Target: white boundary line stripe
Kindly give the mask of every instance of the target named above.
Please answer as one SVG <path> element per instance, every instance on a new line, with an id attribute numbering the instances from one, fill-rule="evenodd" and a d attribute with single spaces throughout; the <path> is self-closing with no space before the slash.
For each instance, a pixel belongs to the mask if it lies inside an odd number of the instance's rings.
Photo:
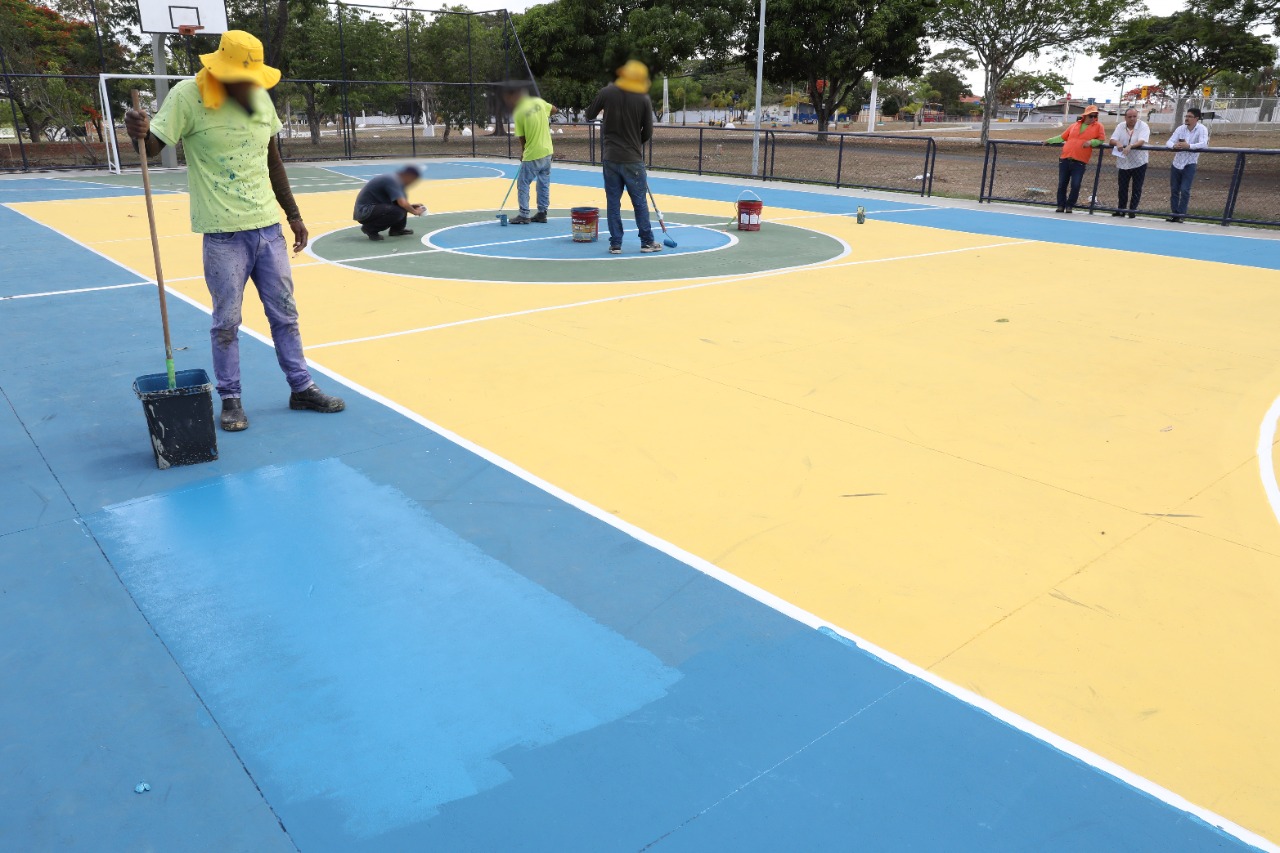
<path id="1" fill-rule="evenodd" d="M 793 270 L 771 270 L 744 275 L 697 282 L 690 284 L 628 294 L 616 295 L 571 303 L 555 305 L 460 320 L 436 325 L 308 346 L 305 350 L 313 350 L 385 339 L 496 320 L 505 319 L 548 312 L 659 295 L 721 285 L 731 284 L 784 274 Z M 1013 241 L 986 245 L 889 258 L 859 260 L 814 267 L 823 271 L 835 268 L 907 260 L 1030 243 L 1035 241 Z"/>
<path id="2" fill-rule="evenodd" d="M 1277 398 L 1266 412 L 1261 425 L 1256 453 L 1259 465 L 1259 471 L 1266 496 L 1274 515 L 1280 522 L 1280 485 L 1277 481 L 1273 456 L 1273 447 L 1276 439 L 1277 423 L 1280 419 L 1280 398 Z"/>
<path id="3" fill-rule="evenodd" d="M 816 629 L 830 628 L 869 654 L 963 702 L 1092 767 L 1175 808 L 1192 815 L 1234 837 L 1269 853 L 1280 853 L 1280 846 L 1245 828 L 1089 750 L 1062 737 L 988 699 L 951 682 L 814 615 L 753 584 L 574 495 L 452 431 L 331 370 L 308 360 L 312 368 L 416 423 L 554 497 L 710 577 L 803 624 Z M 211 316 L 211 309 L 175 290 L 173 296 Z M 271 339 L 245 327 L 243 333 L 274 348 Z M 84 247 L 139 277 L 141 273 L 89 247 Z M 41 226 L 54 230 L 19 211 L 15 211 Z"/>
<path id="4" fill-rule="evenodd" d="M 81 288 L 58 291 L 53 291 L 8 295 L 0 295 L 0 301 L 77 294 L 100 291 L 106 291 L 131 288 L 148 285 L 154 285 L 155 281 L 140 281 L 136 282 L 116 285 Z"/>

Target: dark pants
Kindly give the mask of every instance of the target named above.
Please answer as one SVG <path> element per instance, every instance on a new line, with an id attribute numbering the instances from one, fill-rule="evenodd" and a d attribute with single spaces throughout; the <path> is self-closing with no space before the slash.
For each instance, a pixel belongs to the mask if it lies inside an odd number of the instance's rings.
<path id="1" fill-rule="evenodd" d="M 1181 169 L 1170 167 L 1171 187 L 1171 210 L 1174 215 L 1180 217 L 1187 213 L 1192 185 L 1198 164 L 1192 163 Z"/>
<path id="2" fill-rule="evenodd" d="M 377 204 L 366 218 L 359 220 L 363 232 L 367 234 L 375 234 L 386 229 L 401 230 L 405 228 L 407 220 L 407 211 L 395 204 Z"/>
<path id="3" fill-rule="evenodd" d="M 1148 165 L 1144 164 L 1138 167 L 1130 169 L 1118 169 L 1119 182 L 1118 195 L 1118 210 L 1138 210 Z"/>
<path id="4" fill-rule="evenodd" d="M 1059 159 L 1059 179 L 1057 191 L 1057 208 L 1071 208 L 1075 206 L 1078 200 L 1081 185 L 1086 169 L 1087 164 L 1072 158 L 1068 157 Z"/>
<path id="5" fill-rule="evenodd" d="M 607 219 L 611 246 L 622 246 L 624 230 L 621 212 L 621 200 L 624 190 L 629 196 L 634 212 L 634 216 L 641 244 L 646 245 L 654 241 L 647 199 L 647 174 L 643 163 L 623 163 L 604 161 L 603 166 L 604 185 L 607 204 Z"/>

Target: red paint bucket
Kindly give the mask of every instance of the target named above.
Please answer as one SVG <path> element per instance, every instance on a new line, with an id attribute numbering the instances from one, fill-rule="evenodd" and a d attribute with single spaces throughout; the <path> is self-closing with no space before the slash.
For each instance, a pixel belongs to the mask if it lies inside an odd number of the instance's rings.
<path id="1" fill-rule="evenodd" d="M 571 209 L 571 228 L 573 241 L 584 243 L 597 241 L 599 234 L 598 229 L 599 209 L 594 207 L 578 207 Z"/>
<path id="2" fill-rule="evenodd" d="M 754 199 L 746 199 L 742 197 L 748 193 L 755 196 L 752 191 L 744 191 L 736 202 L 737 218 L 737 231 L 759 231 L 762 218 L 763 203 L 757 195 Z"/>

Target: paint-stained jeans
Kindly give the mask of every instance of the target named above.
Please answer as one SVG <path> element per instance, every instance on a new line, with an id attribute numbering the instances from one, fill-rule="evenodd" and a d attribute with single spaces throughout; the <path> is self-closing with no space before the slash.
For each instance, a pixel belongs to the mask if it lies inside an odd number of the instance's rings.
<path id="1" fill-rule="evenodd" d="M 527 217 L 531 212 L 529 205 L 530 191 L 530 184 L 536 180 L 537 204 L 538 211 L 545 212 L 550 208 L 550 174 L 552 157 L 548 156 L 536 160 L 522 161 L 517 182 L 517 192 L 520 214 Z"/>
<path id="2" fill-rule="evenodd" d="M 647 174 L 643 163 L 622 163 L 606 161 L 602 164 L 607 205 L 607 217 L 611 246 L 622 246 L 624 231 L 621 212 L 621 199 L 624 188 L 630 198 L 641 243 L 645 245 L 655 242 L 649 215 L 647 193 Z"/>
<path id="3" fill-rule="evenodd" d="M 224 398 L 241 396 L 239 337 L 245 285 L 252 278 L 265 310 L 280 365 L 292 391 L 303 391 L 313 383 L 303 353 L 286 242 L 280 224 L 263 228 L 237 232 L 204 235 L 203 252 L 205 278 L 213 303 L 211 335 L 214 371 L 219 395 Z"/>

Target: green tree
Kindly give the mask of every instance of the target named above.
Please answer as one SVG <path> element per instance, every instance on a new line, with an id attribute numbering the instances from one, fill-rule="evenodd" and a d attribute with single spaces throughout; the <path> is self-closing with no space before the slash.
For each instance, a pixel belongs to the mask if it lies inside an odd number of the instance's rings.
<path id="1" fill-rule="evenodd" d="M 933 33 L 939 38 L 968 49 L 979 62 L 984 73 L 982 139 L 986 140 L 996 110 L 1000 86 L 1019 61 L 1028 56 L 1037 56 L 1040 52 L 1065 45 L 1079 51 L 1112 29 L 1128 3 L 1124 0 L 1079 0 L 1069 3 L 1058 0 L 942 0 Z"/>
<path id="2" fill-rule="evenodd" d="M 921 72 L 927 23 L 936 8 L 934 0 L 775 0 L 770 4 L 765 35 L 765 76 L 772 81 L 807 80 L 821 133 L 826 131 L 830 121 L 840 107 L 847 106 L 850 94 L 869 73 L 883 78 Z M 755 18 L 742 46 L 749 59 L 748 66 L 753 72 L 759 21 Z"/>
<path id="3" fill-rule="evenodd" d="M 1126 22 L 1119 27 L 1100 51 L 1102 62 L 1098 79 L 1119 81 L 1126 77 L 1155 76 L 1164 88 L 1176 95 L 1175 122 L 1182 112 L 1187 97 L 1222 71 L 1250 72 L 1275 62 L 1276 49 L 1240 24 L 1227 22 L 1195 10 L 1185 10 L 1170 16 L 1142 16 Z"/>
<path id="4" fill-rule="evenodd" d="M 1034 103 L 1047 99 L 1060 97 L 1066 94 L 1069 83 L 1062 75 L 1051 71 L 1045 72 L 1023 71 L 1014 70 L 1002 81 L 998 90 L 998 97 L 1001 104 L 1010 104 L 1021 101 Z M 1018 121 L 1024 121 L 1031 110 L 1019 110 Z"/>
<path id="5" fill-rule="evenodd" d="M 49 74 L 96 74 L 99 67 L 96 37 L 91 24 L 66 18 L 51 8 L 23 0 L 0 0 L 0 46 L 4 51 L 10 73 Z M 102 131 L 96 104 L 96 84 L 91 80 L 80 81 L 11 77 L 0 79 L 0 93 L 12 99 L 33 142 L 41 141 L 47 128 L 65 129 L 69 139 L 78 140 L 83 136 L 83 124 L 92 121 Z"/>
<path id="6" fill-rule="evenodd" d="M 517 18 L 517 30 L 533 75 L 540 77 L 553 75 L 601 86 L 612 80 L 615 69 L 632 57 L 645 62 L 654 75 L 677 69 L 680 63 L 694 57 L 723 58 L 736 46 L 735 35 L 748 10 L 745 0 L 554 0 L 534 7 Z"/>

